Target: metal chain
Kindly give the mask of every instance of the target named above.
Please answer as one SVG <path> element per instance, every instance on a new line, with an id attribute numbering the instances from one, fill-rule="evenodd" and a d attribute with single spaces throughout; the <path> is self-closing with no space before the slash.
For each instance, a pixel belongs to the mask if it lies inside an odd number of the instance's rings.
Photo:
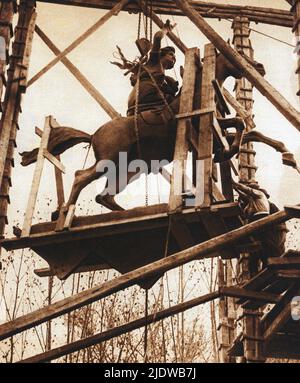
<path id="1" fill-rule="evenodd" d="M 138 107 L 139 103 L 140 87 L 140 79 L 141 69 L 141 65 L 139 65 L 137 76 L 136 88 L 136 92 L 135 97 L 136 97 L 135 101 L 134 120 L 134 125 L 137 142 L 138 155 L 140 159 L 142 159 L 142 155 L 140 143 L 140 139 L 138 123 Z"/>
<path id="2" fill-rule="evenodd" d="M 138 27 L 138 29 L 137 38 L 140 39 L 141 30 L 141 26 L 142 14 L 143 13 L 139 12 Z"/>

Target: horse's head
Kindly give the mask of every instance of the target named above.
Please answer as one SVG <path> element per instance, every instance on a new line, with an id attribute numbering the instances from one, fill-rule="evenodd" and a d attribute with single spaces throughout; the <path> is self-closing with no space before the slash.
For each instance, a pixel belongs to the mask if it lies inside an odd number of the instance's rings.
<path id="1" fill-rule="evenodd" d="M 240 79 L 245 76 L 243 71 L 235 67 L 223 54 L 219 53 L 217 54 L 216 69 L 216 77 L 220 85 L 222 85 L 227 78 L 231 76 L 237 79 Z M 245 60 L 250 64 L 263 76 L 266 74 L 263 64 L 259 63 L 245 54 L 245 53 L 240 50 L 238 50 L 238 51 Z"/>

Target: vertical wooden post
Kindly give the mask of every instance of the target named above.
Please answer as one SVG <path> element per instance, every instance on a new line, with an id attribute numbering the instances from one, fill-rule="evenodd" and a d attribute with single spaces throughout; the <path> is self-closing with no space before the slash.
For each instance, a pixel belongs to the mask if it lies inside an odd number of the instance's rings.
<path id="1" fill-rule="evenodd" d="M 35 12 L 35 2 L 30 0 L 27 1 L 21 0 L 18 9 L 18 21 L 15 29 L 14 40 L 12 46 L 12 52 L 9 61 L 9 68 L 7 72 L 7 82 L 3 107 L 3 111 L 0 126 L 0 219 L 0 236 L 3 237 L 6 223 L 7 225 L 7 212 L 9 201 L 9 191 L 11 184 L 11 172 L 14 165 L 14 152 L 16 145 L 16 138 L 18 126 L 18 119 L 20 111 L 21 95 L 21 89 L 20 84 L 21 78 L 28 75 L 22 66 L 23 59 L 30 48 L 32 40 L 28 38 L 30 34 L 33 34 L 36 13 Z M 1 10 L 9 6 L 15 6 L 15 2 L 1 2 Z M 9 18 L 11 14 L 11 8 L 7 10 Z M 11 27 L 8 21 L 9 29 Z"/>
<path id="2" fill-rule="evenodd" d="M 244 353 L 245 360 L 248 362 L 261 361 L 263 356 L 260 353 L 260 345 L 254 339 L 259 337 L 259 331 L 260 313 L 256 310 L 244 310 L 242 315 L 243 325 Z M 244 17 L 236 17 L 233 23 L 234 36 L 233 41 L 235 48 L 243 51 L 248 57 L 254 58 L 254 54 L 250 39 L 250 31 L 249 27 L 250 23 L 248 19 Z M 239 159 L 240 182 L 244 183 L 255 182 L 256 169 L 255 162 L 255 153 L 252 143 L 248 143 L 241 148 Z M 236 99 L 252 116 L 253 104 L 253 85 L 245 78 L 236 81 Z M 251 277 L 249 270 L 249 254 L 241 254 L 240 265 L 240 279 L 244 282 L 248 281 Z M 249 131 L 255 127 L 252 119 L 246 119 L 246 131 Z"/>
<path id="3" fill-rule="evenodd" d="M 299 96 L 300 98 L 300 1 L 298 0 L 293 0 L 294 2 L 291 11 L 294 15 L 294 23 L 293 32 L 295 32 L 296 40 L 296 46 L 297 50 L 296 53 L 298 58 L 298 62 L 296 72 L 297 75 L 298 73 L 298 89 L 297 96 Z"/>
<path id="4" fill-rule="evenodd" d="M 43 133 L 42 136 L 36 164 L 30 193 L 24 220 L 22 232 L 22 237 L 27 237 L 30 233 L 31 225 L 36 203 L 38 192 L 40 182 L 42 174 L 45 157 L 44 156 L 44 152 L 47 148 L 51 130 L 50 121 L 50 116 L 46 117 Z"/>
<path id="5" fill-rule="evenodd" d="M 186 163 L 188 151 L 188 143 L 187 138 L 188 128 L 187 119 L 179 119 L 177 126 L 177 133 L 174 157 L 173 169 L 171 183 L 171 187 L 169 205 L 169 213 L 178 213 L 182 211 L 183 205 L 183 196 L 186 171 Z M 197 60 L 200 60 L 198 48 L 191 48 L 186 52 L 185 63 L 185 67 L 182 91 L 180 101 L 180 108 L 179 113 L 193 112 L 193 104 L 196 81 L 196 73 L 198 68 L 197 64 Z"/>
<path id="6" fill-rule="evenodd" d="M 196 203 L 196 207 L 210 207 L 212 200 L 212 171 L 213 167 L 212 163 L 213 149 L 213 133 L 212 128 L 214 112 L 210 112 L 200 117 L 199 138 L 198 144 L 199 146 L 198 154 L 199 152 L 197 167 Z M 214 100 L 215 94 L 212 82 L 215 78 L 216 66 L 216 52 L 214 46 L 208 43 L 205 47 L 202 75 L 201 94 L 201 109 L 209 108 L 210 109 L 215 109 L 215 102 Z"/>
<path id="7" fill-rule="evenodd" d="M 12 23 L 14 11 L 15 5 L 16 7 L 15 1 L 8 1 L 4 2 L 1 2 L 0 7 L 0 107 L 3 93 L 3 89 L 6 83 L 6 66 L 9 60 L 9 46 L 10 40 L 13 36 L 13 32 Z"/>
<path id="8" fill-rule="evenodd" d="M 249 62 L 227 44 L 222 38 L 204 19 L 191 5 L 188 0 L 173 0 L 176 4 L 183 12 L 197 27 L 234 66 L 243 72 L 245 76 L 278 110 L 294 125 L 296 129 L 300 131 L 300 113 L 266 80 L 265 80 Z"/>

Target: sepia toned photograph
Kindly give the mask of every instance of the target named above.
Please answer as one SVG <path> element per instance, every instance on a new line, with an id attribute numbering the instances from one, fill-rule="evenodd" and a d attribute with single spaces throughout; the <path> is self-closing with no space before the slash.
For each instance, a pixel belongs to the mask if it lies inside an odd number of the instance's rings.
<path id="1" fill-rule="evenodd" d="M 199 380 L 201 366 L 215 364 L 297 364 L 300 359 L 300 0 L 36 0 L 1 0 L 0 5 L 0 364 L 97 364 L 100 379 L 122 381 L 170 379 Z"/>

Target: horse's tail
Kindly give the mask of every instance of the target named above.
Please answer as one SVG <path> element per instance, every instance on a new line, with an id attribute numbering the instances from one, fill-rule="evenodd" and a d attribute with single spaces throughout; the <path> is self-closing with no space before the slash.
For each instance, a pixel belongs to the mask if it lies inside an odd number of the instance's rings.
<path id="1" fill-rule="evenodd" d="M 62 154 L 64 152 L 68 149 L 80 143 L 86 142 L 91 144 L 92 136 L 87 133 L 72 128 L 66 127 L 58 127 L 51 129 L 48 145 L 48 150 L 51 154 L 56 155 Z M 22 158 L 21 164 L 24 166 L 34 163 L 37 159 L 39 149 L 35 147 L 35 149 L 21 153 L 20 154 Z"/>

